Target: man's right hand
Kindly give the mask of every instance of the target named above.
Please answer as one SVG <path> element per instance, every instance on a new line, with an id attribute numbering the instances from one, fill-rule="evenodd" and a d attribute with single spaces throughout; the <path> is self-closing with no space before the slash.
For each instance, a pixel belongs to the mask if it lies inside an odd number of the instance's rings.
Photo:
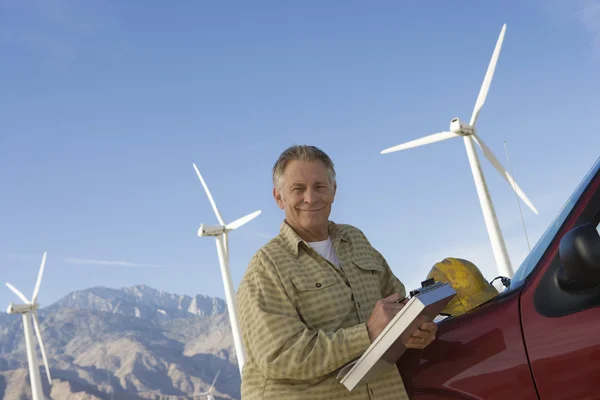
<path id="1" fill-rule="evenodd" d="M 397 293 L 396 293 L 380 300 L 376 303 L 375 307 L 366 324 L 370 340 L 373 342 L 378 335 L 383 331 L 388 324 L 394 317 L 404 306 L 408 302 L 408 298 L 399 303 L 396 302 L 404 297 Z"/>

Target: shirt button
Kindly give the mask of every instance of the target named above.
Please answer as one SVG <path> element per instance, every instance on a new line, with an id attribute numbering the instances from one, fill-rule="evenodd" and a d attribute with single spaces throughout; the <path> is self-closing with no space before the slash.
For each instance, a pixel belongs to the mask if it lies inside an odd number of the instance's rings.
<path id="1" fill-rule="evenodd" d="M 322 286 L 321 283 L 316 283 L 316 287 L 319 288 Z"/>

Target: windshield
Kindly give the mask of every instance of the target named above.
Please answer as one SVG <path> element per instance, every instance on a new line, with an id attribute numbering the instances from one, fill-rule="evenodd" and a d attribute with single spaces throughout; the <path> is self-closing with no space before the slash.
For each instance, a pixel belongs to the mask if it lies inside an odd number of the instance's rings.
<path id="1" fill-rule="evenodd" d="M 552 240 L 553 240 L 560 228 L 567 218 L 573 208 L 600 168 L 600 157 L 579 185 L 574 192 L 563 206 L 557 216 L 515 273 L 511 281 L 510 286 L 507 291 L 520 287 L 535 268 Z"/>

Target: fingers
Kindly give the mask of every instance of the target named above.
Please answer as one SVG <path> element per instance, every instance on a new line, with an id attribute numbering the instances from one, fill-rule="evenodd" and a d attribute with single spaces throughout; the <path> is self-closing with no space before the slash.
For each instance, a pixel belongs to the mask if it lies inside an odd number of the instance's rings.
<path id="1" fill-rule="evenodd" d="M 376 311 L 378 309 L 386 315 L 393 316 L 399 312 L 405 305 L 405 303 L 397 303 L 396 301 L 404 298 L 399 294 L 395 293 L 387 297 L 380 299 L 377 303 L 375 307 Z"/>
<path id="2" fill-rule="evenodd" d="M 434 322 L 425 322 L 427 323 L 423 323 L 420 327 L 420 330 L 432 332 L 436 332 L 438 328 L 437 324 Z"/>
<path id="3" fill-rule="evenodd" d="M 396 293 L 379 300 L 375 306 L 367 322 L 367 329 L 372 342 L 389 323 L 404 306 L 402 303 L 396 303 L 396 301 L 404 297 L 400 294 Z"/>
<path id="4" fill-rule="evenodd" d="M 435 336 L 430 333 L 423 331 L 417 331 L 405 342 L 405 347 L 409 348 L 420 349 L 425 349 L 428 345 L 432 343 L 435 338 Z"/>
<path id="5" fill-rule="evenodd" d="M 404 304 L 398 303 L 382 303 L 378 305 L 380 309 L 379 313 L 386 316 L 389 320 L 385 323 L 389 323 L 394 316 L 404 307 Z"/>
<path id="6" fill-rule="evenodd" d="M 430 331 L 426 331 L 419 329 L 412 334 L 412 337 L 419 338 L 428 338 L 433 335 L 432 334 Z"/>
<path id="7" fill-rule="evenodd" d="M 419 349 L 423 349 L 427 347 L 432 341 L 424 338 L 420 338 L 412 337 L 405 343 L 405 348 Z"/>
<path id="8" fill-rule="evenodd" d="M 405 343 L 405 347 L 409 348 L 418 349 L 424 349 L 435 340 L 435 334 L 437 330 L 437 324 L 430 322 L 422 324 L 421 328 L 413 332 L 412 336 L 407 339 Z"/>
<path id="9" fill-rule="evenodd" d="M 393 293 L 393 294 L 382 299 L 380 301 L 384 303 L 394 303 L 399 300 L 403 298 L 404 298 L 404 296 L 398 293 Z"/>

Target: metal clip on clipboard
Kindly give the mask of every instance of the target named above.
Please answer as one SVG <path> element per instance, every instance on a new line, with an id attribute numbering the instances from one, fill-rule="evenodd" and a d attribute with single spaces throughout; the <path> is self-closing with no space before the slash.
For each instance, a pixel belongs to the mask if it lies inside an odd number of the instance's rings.
<path id="1" fill-rule="evenodd" d="M 429 279 L 421 282 L 421 288 L 413 290 L 409 293 L 410 298 L 421 295 L 421 294 L 426 293 L 432 290 L 434 290 L 442 286 L 443 286 L 444 283 L 440 282 L 435 282 L 434 277 Z"/>

